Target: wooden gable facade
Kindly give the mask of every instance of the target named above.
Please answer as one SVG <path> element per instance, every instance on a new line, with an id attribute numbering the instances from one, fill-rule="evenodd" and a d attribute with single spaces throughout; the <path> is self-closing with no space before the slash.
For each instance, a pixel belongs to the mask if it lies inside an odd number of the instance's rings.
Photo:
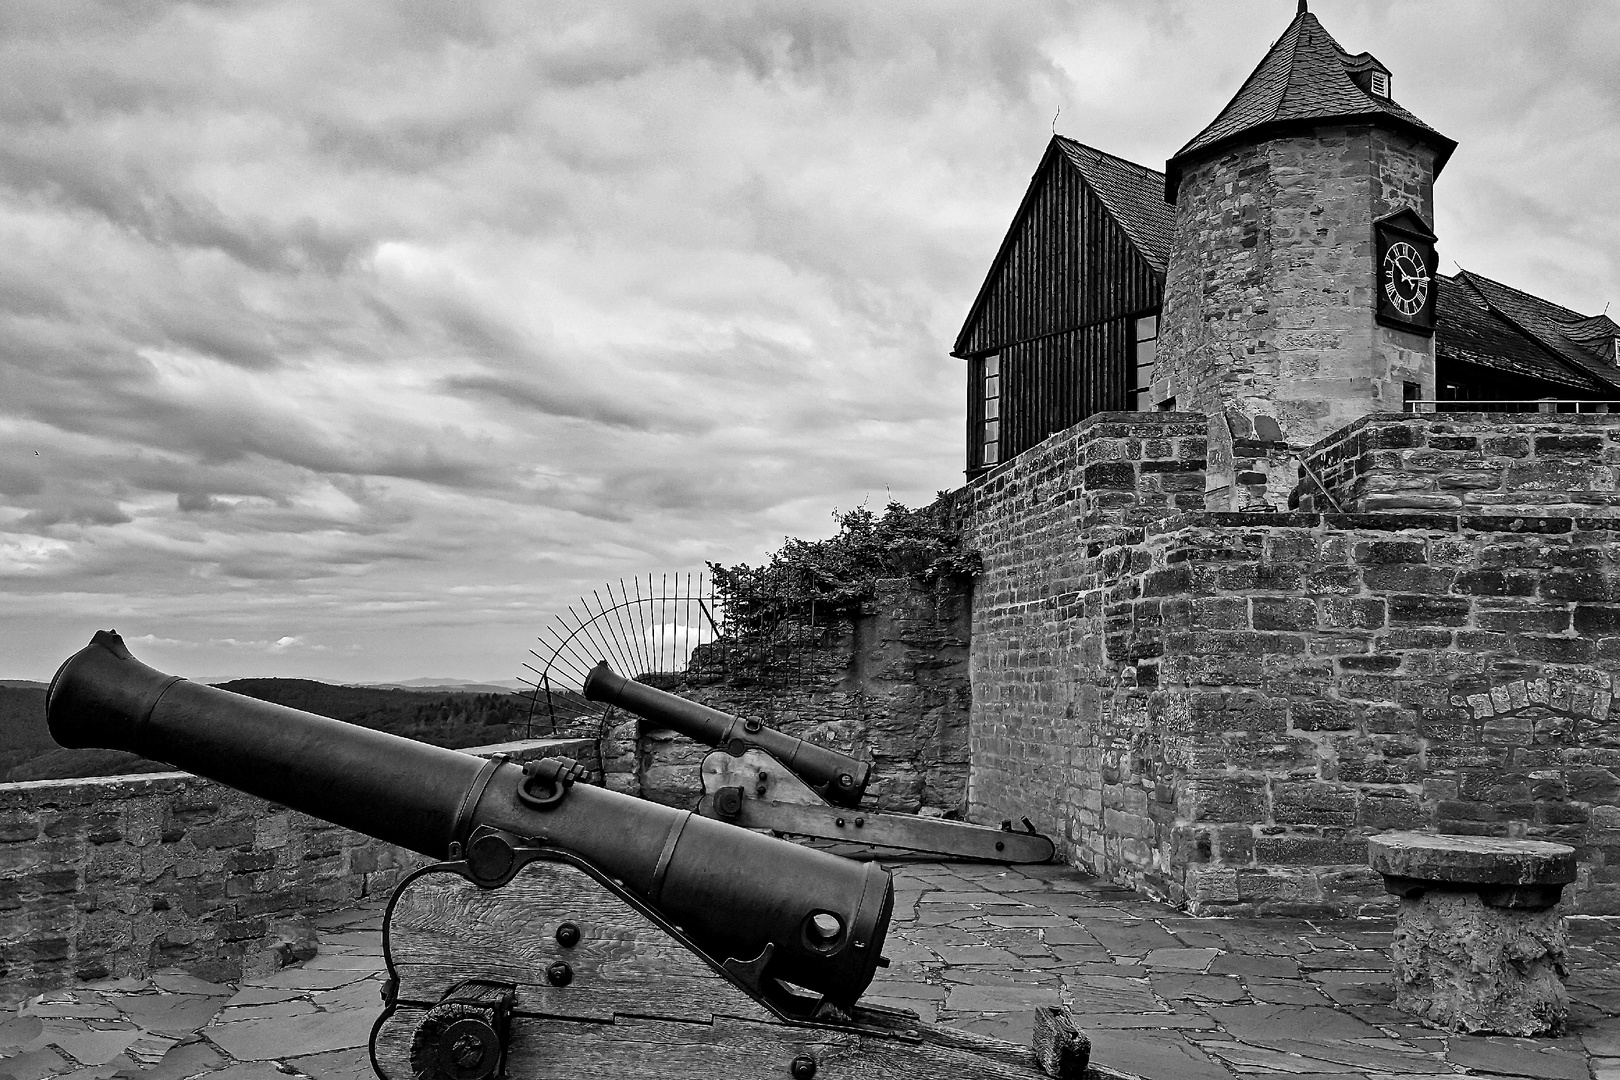
<path id="1" fill-rule="evenodd" d="M 1055 136 L 1041 161 L 951 352 L 968 361 L 967 470 L 970 477 L 1009 459 L 1048 436 L 1100 411 L 1137 409 L 1138 363 L 1145 349 L 1150 363 L 1162 293 L 1173 211 L 1163 200 L 1163 174 Z"/>

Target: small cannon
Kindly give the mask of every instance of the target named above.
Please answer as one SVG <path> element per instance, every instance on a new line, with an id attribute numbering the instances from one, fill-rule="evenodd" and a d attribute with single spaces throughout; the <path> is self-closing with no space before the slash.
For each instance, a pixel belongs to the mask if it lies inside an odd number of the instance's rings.
<path id="1" fill-rule="evenodd" d="M 756 1077 L 1005 1080 L 1118 1074 L 1087 1068 L 1087 1043 L 1061 1009 L 1038 1013 L 1035 1049 L 921 1023 L 915 1013 L 858 1004 L 880 965 L 893 902 L 892 883 L 884 870 L 582 783 L 585 771 L 565 758 L 517 764 L 501 756 L 483 759 L 245 697 L 162 673 L 136 661 L 116 634 L 105 630 L 59 668 L 46 698 L 49 729 L 62 746 L 130 750 L 437 859 L 402 881 L 388 904 L 384 933 L 385 1005 L 371 1038 L 372 1063 L 382 1080 L 537 1080 L 590 1075 L 701 1080 Z"/>
<path id="2" fill-rule="evenodd" d="M 1025 820 L 1026 831 L 1016 832 L 1007 821 L 1000 829 L 938 818 L 860 810 L 860 801 L 871 778 L 870 764 L 805 741 L 751 720 L 747 720 L 619 676 L 603 660 L 589 671 L 582 688 L 586 699 L 609 703 L 717 749 L 701 763 L 703 793 L 698 813 L 745 827 L 910 853 L 1011 863 L 1043 863 L 1052 860 L 1055 845 Z"/>

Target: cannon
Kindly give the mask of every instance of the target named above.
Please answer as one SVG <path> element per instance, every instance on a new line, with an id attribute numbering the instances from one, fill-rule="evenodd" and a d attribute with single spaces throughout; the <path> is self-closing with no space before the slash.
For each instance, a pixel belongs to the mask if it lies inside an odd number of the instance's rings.
<path id="1" fill-rule="evenodd" d="M 130 750 L 439 860 L 408 875 L 389 900 L 384 927 L 384 1007 L 370 1038 L 373 1065 L 382 1080 L 572 1079 L 596 1070 L 617 1077 L 784 1077 L 1004 1080 L 1087 1076 L 1087 1043 L 1061 1009 L 1038 1014 L 1035 1049 L 923 1024 L 915 1014 L 858 1002 L 878 969 L 893 902 L 892 883 L 883 869 L 581 783 L 585 771 L 567 758 L 518 763 L 499 755 L 483 759 L 253 699 L 153 670 L 133 657 L 115 632 L 103 631 L 58 669 L 47 695 L 47 724 L 62 746 Z"/>
<path id="2" fill-rule="evenodd" d="M 717 749 L 702 762 L 701 775 L 704 792 L 698 807 L 699 814 L 745 827 L 848 844 L 872 851 L 891 851 L 1012 863 L 1043 863 L 1052 860 L 1055 845 L 1024 819 L 1025 831 L 1014 831 L 1009 820 L 998 829 L 959 821 L 859 809 L 872 775 L 869 763 L 796 738 L 751 719 L 746 720 L 620 676 L 604 660 L 591 669 L 582 684 L 585 698 L 611 704 Z"/>

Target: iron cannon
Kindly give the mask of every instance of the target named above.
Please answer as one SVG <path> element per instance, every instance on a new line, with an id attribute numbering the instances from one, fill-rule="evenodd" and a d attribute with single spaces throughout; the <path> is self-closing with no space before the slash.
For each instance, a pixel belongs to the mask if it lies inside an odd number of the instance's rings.
<path id="1" fill-rule="evenodd" d="M 778 1078 L 848 1080 L 881 1074 L 891 1080 L 1022 1080 L 1120 1076 L 1088 1064 L 1089 1044 L 1062 1008 L 1037 1010 L 1034 1048 L 925 1024 L 912 1012 L 859 1002 L 879 966 L 894 899 L 887 872 L 743 828 L 579 783 L 585 771 L 566 759 L 481 759 L 242 696 L 156 671 L 134 659 L 115 632 L 101 632 L 59 669 L 47 694 L 48 726 L 61 745 L 130 750 L 437 859 L 403 879 L 389 901 L 384 927 L 384 1010 L 371 1031 L 371 1063 L 382 1080 L 565 1080 L 593 1074 L 687 1080 Z"/>

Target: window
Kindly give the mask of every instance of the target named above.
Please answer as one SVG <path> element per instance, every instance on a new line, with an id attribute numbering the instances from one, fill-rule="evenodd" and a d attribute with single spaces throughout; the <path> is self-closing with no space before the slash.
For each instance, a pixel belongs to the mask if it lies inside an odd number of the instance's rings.
<path id="1" fill-rule="evenodd" d="M 1135 339 L 1134 350 L 1136 409 L 1140 411 L 1152 411 L 1149 395 L 1156 352 L 1159 318 L 1155 315 L 1136 319 L 1134 334 Z"/>
<path id="2" fill-rule="evenodd" d="M 1390 94 L 1390 79 L 1388 74 L 1374 69 L 1370 74 L 1370 85 L 1371 93 L 1379 97 L 1388 98 Z"/>
<path id="3" fill-rule="evenodd" d="M 986 466 L 997 464 L 1001 460 L 999 431 L 1000 427 L 1000 355 L 990 355 L 983 359 L 983 449 L 981 463 Z"/>

